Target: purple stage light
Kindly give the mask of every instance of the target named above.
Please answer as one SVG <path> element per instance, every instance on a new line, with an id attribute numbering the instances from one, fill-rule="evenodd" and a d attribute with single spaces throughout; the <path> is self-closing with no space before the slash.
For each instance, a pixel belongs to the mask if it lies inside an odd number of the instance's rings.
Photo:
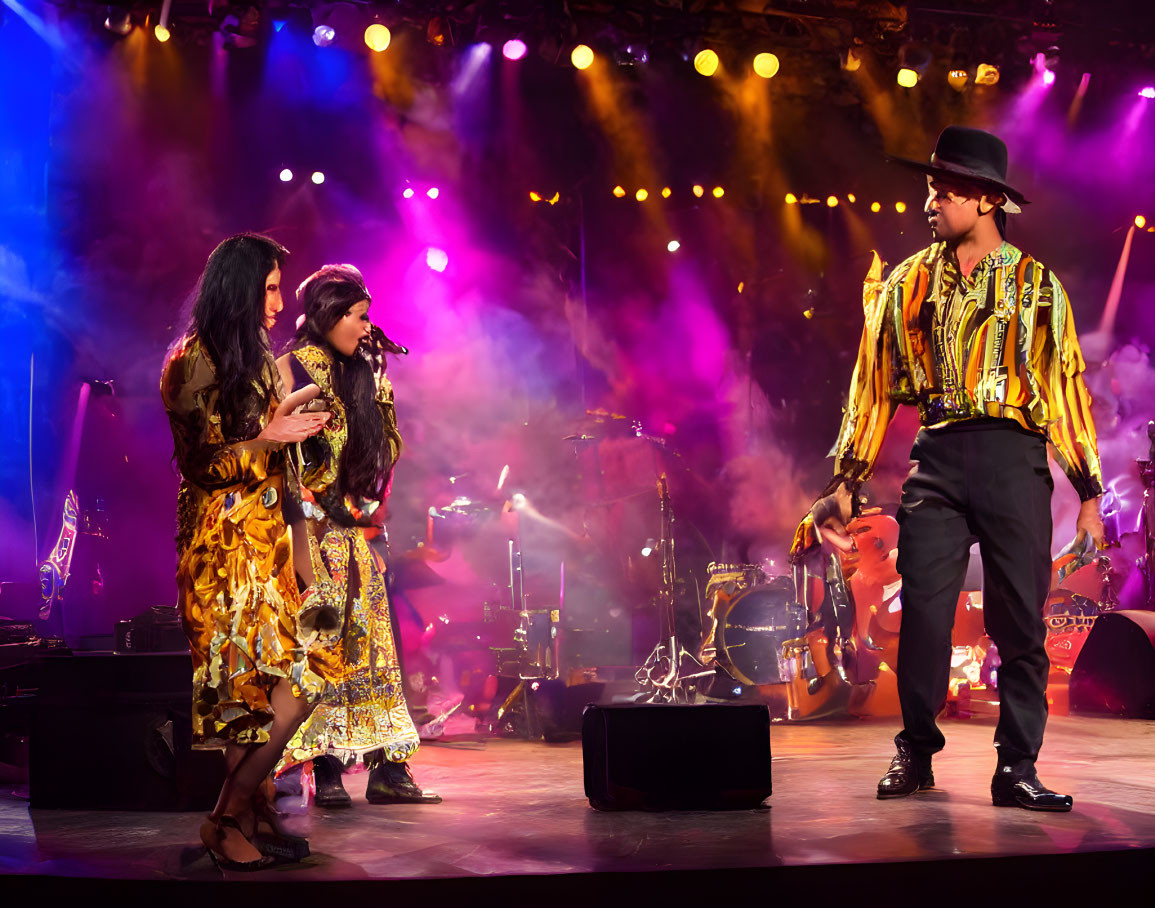
<path id="1" fill-rule="evenodd" d="M 415 194 L 415 190 L 411 187 L 407 187 L 403 192 L 403 197 L 407 199 L 411 199 Z"/>
<path id="2" fill-rule="evenodd" d="M 331 45 L 335 38 L 336 33 L 334 28 L 328 25 L 319 25 L 314 30 L 312 39 L 314 44 L 319 47 L 325 47 Z"/>
<path id="3" fill-rule="evenodd" d="M 425 260 L 428 267 L 433 270 L 440 273 L 445 271 L 448 265 L 448 256 L 445 251 L 434 247 L 429 247 L 426 251 Z"/>
<path id="4" fill-rule="evenodd" d="M 292 170 L 288 168 L 284 168 L 279 172 L 279 177 L 282 182 L 290 182 L 293 178 L 293 174 Z"/>
<path id="5" fill-rule="evenodd" d="M 1042 75 L 1043 84 L 1048 86 L 1053 84 L 1056 77 L 1054 71 L 1047 69 L 1045 69 Z"/>
<path id="6" fill-rule="evenodd" d="M 428 189 L 426 193 L 429 198 L 434 200 L 438 198 L 439 194 L 439 189 L 436 187 L 432 187 Z"/>
<path id="7" fill-rule="evenodd" d="M 1138 94 L 1145 99 L 1155 99 L 1155 86 L 1146 86 L 1140 90 Z"/>
<path id="8" fill-rule="evenodd" d="M 525 42 L 520 39 L 514 38 L 505 42 L 503 46 L 503 54 L 505 58 L 514 61 L 519 60 L 525 56 L 527 49 Z"/>

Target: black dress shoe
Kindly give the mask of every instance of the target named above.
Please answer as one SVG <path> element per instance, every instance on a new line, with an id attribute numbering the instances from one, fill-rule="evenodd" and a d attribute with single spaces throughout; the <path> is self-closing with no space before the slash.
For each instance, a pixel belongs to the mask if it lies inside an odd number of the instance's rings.
<path id="1" fill-rule="evenodd" d="M 890 767 L 878 783 L 877 796 L 880 800 L 906 796 L 921 790 L 933 789 L 934 783 L 930 757 L 916 754 L 902 738 L 896 738 L 897 753 L 891 762 Z"/>
<path id="2" fill-rule="evenodd" d="M 313 759 L 313 764 L 315 787 L 314 803 L 321 808 L 346 808 L 352 806 L 352 799 L 344 789 L 341 777 L 343 768 L 339 760 L 332 756 L 327 755 Z"/>
<path id="3" fill-rule="evenodd" d="M 999 767 L 992 780 L 991 788 L 992 800 L 995 806 L 1016 806 L 1031 810 L 1061 812 L 1071 811 L 1073 804 L 1072 796 L 1057 793 L 1044 787 L 1033 769 L 1027 774 L 1016 773 L 1013 767 Z"/>
<path id="4" fill-rule="evenodd" d="M 366 799 L 374 804 L 419 803 L 440 803 L 443 799 L 435 793 L 423 791 L 416 783 L 406 763 L 394 763 L 383 761 L 371 770 L 366 789 Z"/>

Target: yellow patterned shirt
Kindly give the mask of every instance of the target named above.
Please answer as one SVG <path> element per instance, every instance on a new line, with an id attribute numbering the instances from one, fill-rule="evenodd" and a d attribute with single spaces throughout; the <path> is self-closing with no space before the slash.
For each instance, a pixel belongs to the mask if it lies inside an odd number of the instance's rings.
<path id="1" fill-rule="evenodd" d="M 863 287 L 865 324 L 842 425 L 835 448 L 835 475 L 824 494 L 831 493 L 844 481 L 853 489 L 870 477 L 888 426 L 899 403 L 916 404 L 924 427 L 986 417 L 1007 418 L 1048 438 L 1061 465 L 1082 501 L 1102 494 L 1102 478 L 1089 394 L 1081 374 L 1085 369 L 1069 301 L 1060 282 L 1048 268 L 1005 241 L 963 277 L 953 252 L 939 242 L 906 259 L 883 281 L 881 261 L 876 253 Z M 808 517 L 800 528 L 793 549 L 796 555 L 815 541 Z"/>

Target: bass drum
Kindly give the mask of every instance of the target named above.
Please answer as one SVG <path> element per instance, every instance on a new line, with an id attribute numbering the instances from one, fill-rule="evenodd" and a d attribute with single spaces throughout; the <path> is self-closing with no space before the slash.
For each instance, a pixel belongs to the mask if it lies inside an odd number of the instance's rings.
<path id="1" fill-rule="evenodd" d="M 783 682 L 788 674 L 784 663 L 783 644 L 804 636 L 807 625 L 807 610 L 796 601 L 794 584 L 790 576 L 774 577 L 766 583 L 747 589 L 726 604 L 725 612 L 719 615 L 716 638 L 718 663 L 736 680 L 746 685 L 760 685 Z"/>

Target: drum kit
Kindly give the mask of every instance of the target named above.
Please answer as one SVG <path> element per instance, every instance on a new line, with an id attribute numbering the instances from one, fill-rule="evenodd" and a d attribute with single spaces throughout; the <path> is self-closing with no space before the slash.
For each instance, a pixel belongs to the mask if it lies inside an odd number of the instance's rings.
<path id="1" fill-rule="evenodd" d="M 502 469 L 495 494 L 460 495 L 467 482 L 455 476 L 455 500 L 429 509 L 425 540 L 397 561 L 399 607 L 414 606 L 433 646 L 471 654 L 440 677 L 491 673 L 517 682 L 489 704 L 481 694 L 475 696 L 500 725 L 529 685 L 552 681 L 573 684 L 603 678 L 634 682 L 633 699 L 642 702 L 690 703 L 707 698 L 721 676 L 725 690 L 783 684 L 797 678 L 814 679 L 814 663 L 806 633 L 812 621 L 796 593 L 794 577 L 773 576 L 761 566 L 710 562 L 704 537 L 687 517 L 675 513 L 675 493 L 689 471 L 663 438 L 647 434 L 639 424 L 605 413 L 592 413 L 562 439 L 569 452 L 561 464 L 572 471 L 570 506 L 550 500 L 550 518 L 532 490 L 517 485 L 517 470 Z M 481 623 L 446 602 L 483 599 Z M 631 640 L 652 642 L 649 656 Z M 494 537 L 502 538 L 501 557 Z"/>
<path id="2" fill-rule="evenodd" d="M 479 672 L 513 679 L 489 707 L 498 727 L 528 686 L 633 679 L 635 702 L 691 703 L 738 696 L 764 699 L 784 719 L 810 719 L 834 714 L 891 715 L 899 713 L 895 672 L 902 607 L 900 578 L 896 568 L 898 527 L 894 518 L 877 513 L 855 519 L 847 528 L 856 543 L 848 555 L 824 552 L 793 566 L 790 574 L 775 573 L 772 565 L 711 561 L 698 550 L 682 563 L 675 556 L 675 541 L 687 538 L 677 521 L 672 479 L 688 471 L 662 438 L 647 435 L 639 424 L 594 412 L 564 439 L 574 498 L 549 518 L 525 490 L 510 493 L 510 468 L 503 469 L 496 494 L 483 501 L 462 498 L 431 511 L 424 561 L 435 573 L 440 567 L 429 553 L 452 549 L 455 542 L 487 534 L 503 537 L 502 557 L 494 544 L 472 560 L 479 574 L 501 562 L 501 577 L 488 580 L 482 625 L 466 622 L 462 640 L 493 657 Z M 1096 614 L 1111 608 L 1115 583 L 1108 559 L 1085 554 L 1056 561 L 1056 586 L 1044 609 L 1052 664 L 1068 674 Z M 971 590 L 959 597 L 953 640 L 951 699 L 994 696 L 998 657 L 983 627 L 981 593 Z M 641 633 L 655 643 L 645 659 L 628 641 Z"/>

